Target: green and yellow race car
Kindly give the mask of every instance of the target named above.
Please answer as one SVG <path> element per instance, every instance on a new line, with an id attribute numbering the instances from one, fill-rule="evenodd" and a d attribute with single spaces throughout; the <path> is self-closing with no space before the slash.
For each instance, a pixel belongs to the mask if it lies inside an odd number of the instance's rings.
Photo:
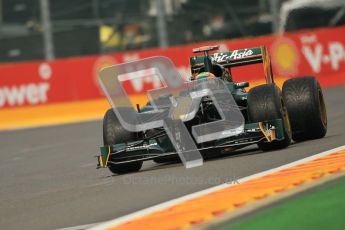
<path id="1" fill-rule="evenodd" d="M 298 77 L 285 81 L 281 91 L 274 81 L 269 55 L 265 46 L 222 52 L 216 52 L 219 46 L 207 46 L 194 49 L 195 56 L 190 57 L 191 73 L 190 81 L 201 82 L 216 78 L 222 80 L 231 94 L 244 119 L 244 126 L 242 132 L 232 136 L 203 142 L 194 142 L 204 158 L 220 154 L 228 154 L 237 149 L 256 143 L 260 149 L 264 151 L 286 148 L 292 141 L 300 141 L 325 137 L 327 129 L 327 114 L 322 91 L 318 82 L 314 77 Z M 151 160 L 160 163 L 179 160 L 177 152 L 163 127 L 136 132 L 131 132 L 124 128 L 112 108 L 105 113 L 103 124 L 103 134 L 104 146 L 100 147 L 101 153 L 98 157 L 98 168 L 108 168 L 113 173 L 122 174 L 139 171 L 144 161 Z M 249 82 L 234 82 L 231 69 L 236 67 L 262 63 L 267 84 L 260 85 L 252 88 L 247 92 L 245 88 L 249 86 Z M 198 111 L 192 119 L 184 123 L 190 133 L 194 125 L 211 123 L 222 119 L 211 98 L 205 95 L 200 102 Z M 146 106 L 138 109 L 138 113 L 145 113 L 153 109 L 149 102 Z"/>

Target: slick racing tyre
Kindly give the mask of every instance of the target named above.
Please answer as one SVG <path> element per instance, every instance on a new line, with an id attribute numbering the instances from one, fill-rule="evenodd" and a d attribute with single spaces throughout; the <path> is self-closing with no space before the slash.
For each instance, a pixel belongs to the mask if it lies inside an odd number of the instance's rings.
<path id="1" fill-rule="evenodd" d="M 135 141 L 137 137 L 136 133 L 130 132 L 123 128 L 113 110 L 109 109 L 105 114 L 103 121 L 103 140 L 105 146 L 110 145 L 114 145 L 120 143 Z M 108 167 L 111 172 L 117 174 L 122 174 L 139 171 L 141 169 L 143 162 L 141 161 L 134 162 L 121 164 L 108 164 Z M 114 155 L 110 155 L 109 160 L 111 162 Z"/>
<path id="2" fill-rule="evenodd" d="M 248 117 L 250 122 L 258 122 L 277 119 L 283 119 L 284 136 L 284 140 L 275 140 L 271 142 L 263 141 L 259 142 L 258 145 L 260 149 L 265 151 L 270 150 L 279 149 L 287 147 L 291 142 L 291 130 L 288 113 L 280 90 L 275 84 L 266 84 L 264 85 L 256 86 L 249 91 L 247 100 L 248 106 Z"/>
<path id="3" fill-rule="evenodd" d="M 304 140 L 321 138 L 325 136 L 327 131 L 327 115 L 322 90 L 317 80 L 313 77 L 299 77 L 301 78 L 288 79 L 283 86 L 283 95 L 290 118 L 292 130 L 292 139 L 295 141 L 302 141 Z"/>

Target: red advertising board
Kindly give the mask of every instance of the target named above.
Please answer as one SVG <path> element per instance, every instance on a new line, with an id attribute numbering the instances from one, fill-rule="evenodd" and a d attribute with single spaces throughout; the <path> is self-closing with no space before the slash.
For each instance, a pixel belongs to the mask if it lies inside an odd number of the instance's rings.
<path id="1" fill-rule="evenodd" d="M 97 73 L 103 67 L 153 56 L 165 56 L 172 59 L 183 77 L 189 77 L 189 58 L 192 54 L 192 48 L 209 44 L 219 44 L 222 50 L 231 50 L 266 45 L 269 49 L 272 61 L 273 70 L 276 77 L 294 77 L 310 75 L 316 76 L 323 86 L 329 86 L 345 84 L 345 27 L 337 27 L 310 31 L 305 31 L 277 36 L 265 36 L 245 39 L 217 41 L 186 45 L 162 49 L 154 49 L 114 54 L 62 59 L 49 62 L 41 61 L 6 64 L 0 64 L 0 108 L 28 106 L 50 103 L 94 99 L 104 97 L 97 82 Z M 256 65 L 233 69 L 234 81 L 250 81 L 264 78 L 261 66 Z M 139 79 L 124 84 L 128 93 L 141 93 L 149 89 L 157 87 L 161 84 L 153 79 Z"/>

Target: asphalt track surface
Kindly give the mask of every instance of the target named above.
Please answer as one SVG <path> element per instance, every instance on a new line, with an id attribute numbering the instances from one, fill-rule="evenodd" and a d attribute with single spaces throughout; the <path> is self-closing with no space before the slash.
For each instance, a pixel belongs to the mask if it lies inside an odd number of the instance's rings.
<path id="1" fill-rule="evenodd" d="M 206 161 L 203 166 L 191 169 L 185 169 L 180 163 L 173 164 L 159 165 L 152 162 L 146 162 L 142 171 L 124 176 L 113 176 L 107 169 L 101 170 L 96 170 L 96 160 L 95 156 L 102 141 L 102 122 L 98 121 L 69 125 L 11 131 L 0 133 L 0 225 L 0 229 L 50 229 L 63 228 L 106 221 L 175 198 L 211 187 L 224 182 L 235 183 L 237 179 L 285 164 L 341 145 L 345 144 L 345 86 L 324 90 L 328 117 L 328 132 L 325 138 L 291 145 L 287 149 L 263 153 L 254 146 L 248 149 L 240 151 L 233 155 L 228 155 Z"/>

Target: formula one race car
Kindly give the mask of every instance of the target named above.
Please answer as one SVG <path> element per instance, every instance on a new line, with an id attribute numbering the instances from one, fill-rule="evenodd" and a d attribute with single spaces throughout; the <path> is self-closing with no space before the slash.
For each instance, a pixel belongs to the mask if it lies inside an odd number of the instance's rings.
<path id="1" fill-rule="evenodd" d="M 197 81 L 214 77 L 222 79 L 233 97 L 245 120 L 243 133 L 225 138 L 196 144 L 204 158 L 224 153 L 256 143 L 260 149 L 264 151 L 286 148 L 290 143 L 292 139 L 297 142 L 310 139 L 323 138 L 327 130 L 327 116 L 322 91 L 318 82 L 314 77 L 300 77 L 286 80 L 281 91 L 274 82 L 270 60 L 267 50 L 264 46 L 210 54 L 210 51 L 218 50 L 218 46 L 209 46 L 193 49 L 193 53 L 203 53 L 198 56 L 192 56 L 190 60 L 192 76 L 190 81 Z M 121 174 L 139 171 L 146 160 L 153 160 L 158 163 L 173 161 L 179 158 L 168 136 L 163 128 L 159 128 L 138 132 L 131 132 L 123 128 L 113 110 L 109 109 L 104 116 L 103 125 L 103 133 L 104 145 L 101 149 L 101 153 L 98 157 L 98 168 L 108 168 L 112 173 Z M 260 85 L 252 88 L 247 92 L 244 88 L 249 86 L 249 82 L 233 82 L 231 71 L 233 67 L 262 63 L 267 84 Z M 189 131 L 193 125 L 211 122 L 221 118 L 211 100 L 206 98 L 200 102 L 199 111 L 193 119 L 184 123 Z M 139 109 L 139 112 L 144 113 L 150 105 Z"/>

